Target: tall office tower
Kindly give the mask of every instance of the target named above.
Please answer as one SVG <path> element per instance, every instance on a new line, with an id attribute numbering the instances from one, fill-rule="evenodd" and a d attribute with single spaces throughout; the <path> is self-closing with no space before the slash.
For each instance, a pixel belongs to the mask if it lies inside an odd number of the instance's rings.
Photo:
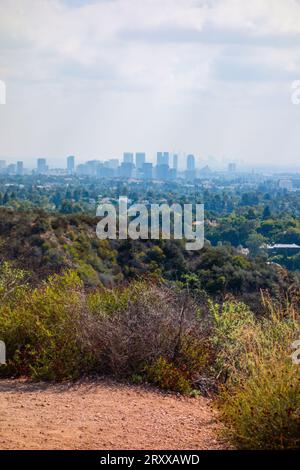
<path id="1" fill-rule="evenodd" d="M 169 165 L 167 164 L 161 164 L 156 166 L 156 178 L 160 180 L 165 180 L 169 179 Z"/>
<path id="2" fill-rule="evenodd" d="M 6 161 L 4 160 L 0 160 L 0 173 L 1 173 L 5 172 L 6 166 Z"/>
<path id="3" fill-rule="evenodd" d="M 74 173 L 75 165 L 75 157 L 73 156 L 68 156 L 67 159 L 67 169 L 68 173 Z"/>
<path id="4" fill-rule="evenodd" d="M 85 164 L 81 164 L 77 165 L 76 169 L 76 173 L 79 175 L 84 175 L 85 173 Z"/>
<path id="5" fill-rule="evenodd" d="M 120 176 L 126 178 L 131 178 L 133 173 L 134 165 L 132 162 L 122 162 L 120 168 Z"/>
<path id="6" fill-rule="evenodd" d="M 103 162 L 98 161 L 95 168 L 97 178 L 98 177 L 103 177 L 105 174 L 106 173 Z"/>
<path id="7" fill-rule="evenodd" d="M 195 159 L 194 155 L 191 154 L 187 156 L 187 167 L 185 175 L 187 180 L 193 181 L 194 180 L 196 175 L 195 166 Z"/>
<path id="8" fill-rule="evenodd" d="M 16 164 L 10 164 L 7 166 L 7 170 L 6 171 L 8 175 L 15 175 L 16 173 Z"/>
<path id="9" fill-rule="evenodd" d="M 119 160 L 117 159 L 109 159 L 109 160 L 105 162 L 105 166 L 108 168 L 109 168 L 113 170 L 117 170 L 119 165 Z"/>
<path id="10" fill-rule="evenodd" d="M 87 161 L 85 165 L 85 174 L 88 176 L 97 176 L 99 173 L 99 167 L 101 167 L 102 163 L 98 160 L 90 160 L 92 161 Z"/>
<path id="11" fill-rule="evenodd" d="M 191 154 L 187 156 L 187 171 L 195 171 L 195 159 L 194 155 Z"/>
<path id="12" fill-rule="evenodd" d="M 169 165 L 169 152 L 157 152 L 157 165 Z"/>
<path id="13" fill-rule="evenodd" d="M 178 156 L 179 155 L 175 154 L 173 156 L 173 170 L 174 168 L 177 172 L 178 168 Z"/>
<path id="14" fill-rule="evenodd" d="M 126 163 L 132 163 L 133 165 L 133 153 L 129 152 L 124 152 L 123 155 L 123 162 Z"/>
<path id="15" fill-rule="evenodd" d="M 23 162 L 22 161 L 18 161 L 17 164 L 16 169 L 17 175 L 23 175 L 24 171 L 24 170 Z"/>
<path id="16" fill-rule="evenodd" d="M 142 170 L 143 178 L 149 180 L 153 178 L 153 164 L 149 162 L 145 162 L 142 167 Z"/>
<path id="17" fill-rule="evenodd" d="M 229 163 L 228 166 L 228 172 L 232 173 L 236 172 L 236 163 Z"/>
<path id="18" fill-rule="evenodd" d="M 37 173 L 40 174 L 45 174 L 47 172 L 47 168 L 46 159 L 44 158 L 39 158 L 37 161 Z"/>
<path id="19" fill-rule="evenodd" d="M 135 158 L 136 168 L 139 170 L 141 170 L 146 159 L 146 156 L 144 152 L 138 152 L 135 154 Z"/>

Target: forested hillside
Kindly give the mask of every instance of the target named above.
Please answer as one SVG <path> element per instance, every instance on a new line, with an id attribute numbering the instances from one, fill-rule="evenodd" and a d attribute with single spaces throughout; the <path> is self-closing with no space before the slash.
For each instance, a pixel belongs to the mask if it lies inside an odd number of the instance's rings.
<path id="1" fill-rule="evenodd" d="M 53 273 L 58 273 L 71 268 L 76 270 L 86 286 L 91 288 L 102 285 L 110 287 L 124 281 L 144 276 L 161 277 L 170 281 L 188 282 L 193 290 L 203 295 L 208 294 L 220 300 L 231 294 L 254 305 L 259 299 L 261 290 L 268 290 L 271 295 L 277 298 L 285 296 L 292 292 L 294 296 L 298 291 L 299 285 L 297 276 L 273 264 L 267 264 L 263 256 L 247 257 L 232 246 L 212 246 L 208 244 L 201 251 L 186 251 L 183 242 L 171 240 L 146 241 L 118 240 L 99 240 L 96 236 L 96 218 L 80 214 L 73 215 L 48 214 L 41 211 L 17 212 L 2 208 L 0 212 L 0 255 L 3 260 L 13 261 L 15 266 L 27 270 L 33 283 L 37 283 L 42 279 Z"/>

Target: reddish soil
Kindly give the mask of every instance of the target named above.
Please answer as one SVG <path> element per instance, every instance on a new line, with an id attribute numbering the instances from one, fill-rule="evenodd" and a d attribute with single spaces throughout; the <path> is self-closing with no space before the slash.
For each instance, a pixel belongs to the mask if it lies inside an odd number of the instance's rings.
<path id="1" fill-rule="evenodd" d="M 196 449 L 220 449 L 228 447 L 217 436 L 220 425 L 217 421 L 209 399 L 201 397 L 189 398 L 163 393 L 152 388 L 122 384 L 107 380 L 88 381 L 60 384 L 36 383 L 25 380 L 0 380 L 0 449 L 173 449 L 181 450 Z"/>

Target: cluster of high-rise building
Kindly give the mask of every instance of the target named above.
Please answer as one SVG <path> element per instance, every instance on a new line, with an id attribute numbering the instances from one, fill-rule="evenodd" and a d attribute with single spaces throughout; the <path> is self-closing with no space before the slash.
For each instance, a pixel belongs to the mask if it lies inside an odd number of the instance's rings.
<path id="1" fill-rule="evenodd" d="M 187 155 L 185 168 L 178 169 L 178 155 L 159 151 L 156 156 L 156 164 L 146 161 L 146 152 L 124 152 L 121 162 L 116 158 L 112 158 L 104 161 L 98 160 L 91 160 L 75 165 L 75 156 L 67 156 L 66 168 L 49 168 L 46 158 L 38 158 L 36 168 L 32 170 L 25 169 L 22 161 L 6 165 L 5 160 L 0 160 L 0 174 L 13 175 L 22 175 L 27 174 L 64 176 L 73 175 L 109 178 L 115 177 L 124 178 L 133 178 L 149 180 L 153 179 L 162 180 L 173 180 L 179 177 L 184 178 L 189 181 L 193 181 L 197 175 L 197 171 L 195 160 L 195 156 L 192 154 Z M 236 163 L 229 163 L 228 168 L 228 172 L 233 173 L 236 171 Z M 205 175 L 211 169 L 204 167 L 200 172 Z"/>
<path id="2" fill-rule="evenodd" d="M 15 163 L 11 163 L 7 165 L 5 160 L 0 160 L 0 175 L 1 173 L 3 174 L 4 173 L 8 175 L 18 175 L 22 176 L 24 173 L 24 166 L 22 161 L 18 161 Z"/>
<path id="3" fill-rule="evenodd" d="M 175 154 L 171 156 L 169 152 L 157 152 L 156 165 L 150 162 L 146 161 L 146 156 L 145 152 L 124 152 L 121 164 L 118 159 L 111 159 L 103 162 L 98 160 L 92 160 L 77 166 L 75 171 L 79 175 L 83 175 L 105 177 L 118 177 L 131 178 L 148 179 L 171 180 L 177 178 L 178 174 L 178 155 Z M 188 155 L 187 160 L 187 167 L 184 173 L 188 179 L 194 179 L 196 175 L 195 159 L 194 155 Z"/>

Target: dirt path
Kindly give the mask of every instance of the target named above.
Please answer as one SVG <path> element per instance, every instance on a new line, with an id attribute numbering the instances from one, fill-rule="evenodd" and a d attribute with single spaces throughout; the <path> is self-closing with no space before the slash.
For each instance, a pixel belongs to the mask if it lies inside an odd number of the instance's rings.
<path id="1" fill-rule="evenodd" d="M 210 401 L 205 398 L 184 398 L 169 394 L 164 394 L 151 388 L 118 384 L 112 381 L 102 380 L 72 384 L 57 385 L 16 380 L 0 380 L 0 449 L 179 449 L 218 449 L 226 447 L 216 438 L 216 432 L 219 426 L 210 407 Z"/>

